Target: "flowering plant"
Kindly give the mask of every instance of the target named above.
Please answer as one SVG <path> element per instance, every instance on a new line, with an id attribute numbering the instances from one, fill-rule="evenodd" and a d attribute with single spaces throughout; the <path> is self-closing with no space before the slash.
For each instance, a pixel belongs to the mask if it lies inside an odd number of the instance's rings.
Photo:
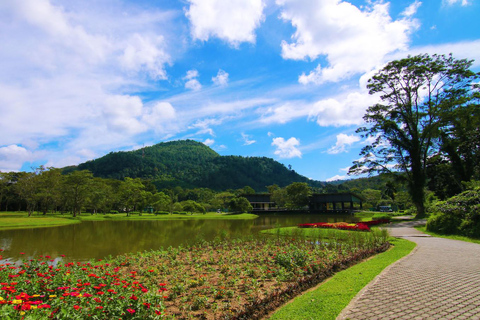
<path id="1" fill-rule="evenodd" d="M 356 223 L 348 223 L 344 222 L 330 223 L 323 222 L 317 223 L 311 223 L 299 224 L 298 227 L 303 228 L 330 228 L 343 230 L 362 231 L 370 231 L 369 226 L 376 225 L 384 223 L 388 223 L 391 221 L 387 219 L 379 219 L 381 220 L 376 220 L 360 222 Z"/>
<path id="2" fill-rule="evenodd" d="M 7 263 L 0 266 L 0 319 L 37 319 L 42 318 L 65 319 L 84 319 L 88 318 L 105 319 L 113 318 L 130 319 L 156 319 L 162 317 L 163 305 L 163 293 L 151 290 L 135 279 L 134 274 L 125 275 L 120 273 L 118 269 L 109 264 L 79 263 L 63 263 L 54 264 L 55 260 L 50 260 L 49 255 L 37 259 L 25 260 L 18 264 Z"/>

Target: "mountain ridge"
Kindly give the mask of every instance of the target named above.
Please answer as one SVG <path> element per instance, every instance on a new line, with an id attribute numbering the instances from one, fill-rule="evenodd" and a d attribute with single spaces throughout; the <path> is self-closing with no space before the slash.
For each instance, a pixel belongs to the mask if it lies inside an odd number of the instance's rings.
<path id="1" fill-rule="evenodd" d="M 321 187 L 325 184 L 319 181 L 311 180 L 291 170 L 287 169 L 284 165 L 273 159 L 264 157 L 222 156 L 201 142 L 190 140 L 176 140 L 162 143 L 132 151 L 111 152 L 102 157 L 82 163 L 77 166 L 69 167 L 67 171 L 78 170 L 89 170 L 97 177 L 122 180 L 126 177 L 148 179 L 152 181 L 159 189 L 179 186 L 185 188 L 205 187 L 216 190 L 238 189 L 248 185 L 258 191 L 265 191 L 268 185 L 276 184 L 282 187 L 294 182 L 305 182 L 314 187 Z"/>

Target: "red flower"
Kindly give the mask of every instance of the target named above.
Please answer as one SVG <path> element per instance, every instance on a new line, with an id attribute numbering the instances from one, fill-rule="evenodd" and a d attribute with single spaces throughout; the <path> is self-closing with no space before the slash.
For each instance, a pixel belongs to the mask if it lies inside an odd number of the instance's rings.
<path id="1" fill-rule="evenodd" d="M 130 308 L 126 310 L 131 314 L 134 314 L 135 312 L 135 310 Z"/>
<path id="2" fill-rule="evenodd" d="M 74 305 L 74 309 L 77 310 L 81 309 L 83 307 L 76 305 Z"/>
<path id="3" fill-rule="evenodd" d="M 134 295 L 133 295 L 129 298 L 132 300 L 139 300 L 137 299 L 139 298 Z"/>

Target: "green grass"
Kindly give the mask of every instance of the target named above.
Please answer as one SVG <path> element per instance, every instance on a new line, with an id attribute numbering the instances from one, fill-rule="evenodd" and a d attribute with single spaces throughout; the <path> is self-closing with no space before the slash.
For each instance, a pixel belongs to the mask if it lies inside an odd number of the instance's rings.
<path id="1" fill-rule="evenodd" d="M 287 227 L 272 229 L 267 229 L 260 232 L 267 234 L 271 234 L 281 236 L 306 237 L 320 239 L 318 238 L 327 239 L 347 239 L 350 235 L 352 231 L 332 229 L 322 228 L 300 228 L 296 227 Z"/>
<path id="2" fill-rule="evenodd" d="M 131 214 L 128 218 L 125 213 L 111 214 L 98 214 L 94 215 L 88 214 L 83 214 L 78 218 L 83 221 L 84 221 L 127 220 L 181 220 L 204 219 L 225 219 L 223 220 L 232 219 L 254 219 L 258 217 L 257 215 L 245 213 L 239 214 L 222 214 L 214 212 L 209 212 L 205 214 L 201 214 L 197 213 L 184 215 L 180 214 L 159 215 L 149 214 L 144 213 L 140 216 L 139 214 Z"/>
<path id="3" fill-rule="evenodd" d="M 393 244 L 393 248 L 372 258 L 338 273 L 313 290 L 306 293 L 296 298 L 291 302 L 276 311 L 269 319 L 289 319 L 293 320 L 322 319 L 322 320 L 335 319 L 361 289 L 362 289 L 382 271 L 389 265 L 410 253 L 416 245 L 415 243 L 402 239 L 391 238 L 389 241 Z"/>
<path id="4" fill-rule="evenodd" d="M 59 215 L 45 215 L 45 216 L 36 214 L 29 217 L 26 212 L 0 212 L 0 230 L 29 228 L 52 227 L 80 223 L 81 221 L 67 217 Z"/>
<path id="5" fill-rule="evenodd" d="M 68 214 L 61 215 L 60 213 L 47 213 L 45 216 L 41 213 L 34 213 L 29 218 L 26 212 L 0 212 L 0 230 L 28 228 L 50 227 L 66 225 L 77 223 L 84 221 L 141 220 L 181 220 L 204 219 L 254 219 L 258 217 L 257 215 L 245 213 L 241 214 L 221 214 L 214 212 L 210 212 L 205 214 L 181 215 L 177 214 L 173 215 L 165 215 L 143 214 L 140 216 L 136 214 L 127 217 L 125 213 L 113 214 L 100 214 L 92 215 L 88 213 L 83 213 L 75 218 Z"/>
<path id="6" fill-rule="evenodd" d="M 457 235 L 446 235 L 426 230 L 426 226 L 418 226 L 414 228 L 416 229 L 432 236 L 443 238 L 451 239 L 453 240 L 457 240 L 474 243 L 480 244 L 480 239 L 469 238 L 469 237 Z"/>

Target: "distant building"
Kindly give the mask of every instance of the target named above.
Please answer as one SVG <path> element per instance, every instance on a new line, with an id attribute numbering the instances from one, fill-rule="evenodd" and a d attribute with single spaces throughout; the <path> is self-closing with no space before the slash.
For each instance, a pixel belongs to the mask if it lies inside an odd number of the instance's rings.
<path id="1" fill-rule="evenodd" d="M 362 209 L 363 199 L 360 197 L 352 193 L 345 193 L 323 194 L 316 193 L 311 196 L 309 201 L 308 210 L 311 212 L 342 213 L 340 212 L 349 213 L 353 211 Z M 247 198 L 253 208 L 253 212 L 263 212 L 286 211 L 287 209 L 279 207 L 276 204 L 271 198 L 271 194 L 244 194 L 243 197 Z"/>

